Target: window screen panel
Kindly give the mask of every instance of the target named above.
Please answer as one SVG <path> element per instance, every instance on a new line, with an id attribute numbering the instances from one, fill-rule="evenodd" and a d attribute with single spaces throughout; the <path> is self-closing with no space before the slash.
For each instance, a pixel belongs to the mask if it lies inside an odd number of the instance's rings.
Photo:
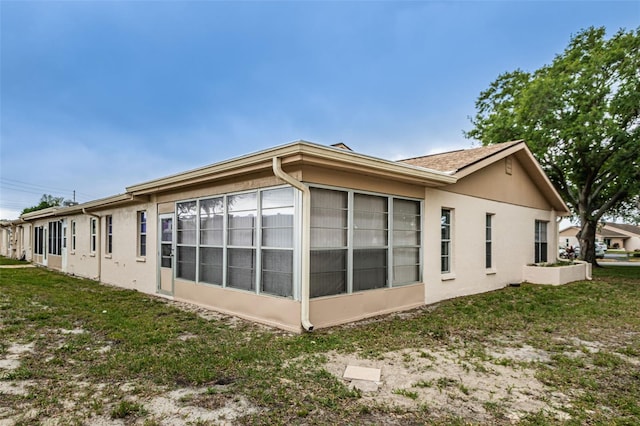
<path id="1" fill-rule="evenodd" d="M 261 200 L 262 210 L 267 209 L 278 208 L 282 207 L 293 206 L 294 194 L 292 188 L 288 187 L 284 188 L 280 188 L 261 191 Z"/>
<path id="2" fill-rule="evenodd" d="M 255 290 L 255 276 L 256 258 L 254 249 L 245 249 L 229 248 L 227 254 L 228 258 L 227 277 L 227 286 L 240 289 L 249 290 Z"/>
<path id="3" fill-rule="evenodd" d="M 196 245 L 196 220 L 197 216 L 196 201 L 177 203 L 177 244 Z"/>
<path id="4" fill-rule="evenodd" d="M 394 273 L 393 277 L 394 284 L 402 284 L 420 281 L 420 249 L 417 247 L 404 247 L 402 248 L 395 248 L 393 254 Z"/>
<path id="5" fill-rule="evenodd" d="M 222 246 L 223 242 L 224 210 L 224 200 L 222 196 L 210 199 L 205 199 L 200 201 L 200 244 L 205 245 L 209 245 Z"/>
<path id="6" fill-rule="evenodd" d="M 348 198 L 346 192 L 313 188 L 311 190 L 311 247 L 318 248 L 346 247 L 347 243 L 347 233 L 348 219 L 347 202 Z"/>
<path id="7" fill-rule="evenodd" d="M 421 244 L 420 240 L 421 236 L 419 231 L 398 231 L 394 230 L 393 235 L 393 241 L 395 246 L 416 246 Z"/>
<path id="8" fill-rule="evenodd" d="M 216 284 L 221 285 L 223 281 L 223 249 L 216 247 L 200 247 L 199 277 L 199 281 L 211 284 Z"/>
<path id="9" fill-rule="evenodd" d="M 344 293 L 348 290 L 346 284 L 347 264 L 346 258 L 347 250 L 312 250 L 310 262 L 310 297 L 317 297 Z"/>
<path id="10" fill-rule="evenodd" d="M 176 276 L 179 278 L 191 281 L 195 281 L 196 269 L 196 248 L 187 246 L 177 246 Z"/>
<path id="11" fill-rule="evenodd" d="M 388 241 L 388 198 L 377 196 L 361 194 L 354 194 L 354 247 L 367 247 L 386 246 Z"/>
<path id="12" fill-rule="evenodd" d="M 293 247 L 293 233 L 294 211 L 293 207 L 281 207 L 281 208 L 262 209 L 262 245 L 268 247 L 279 247 L 288 248 Z"/>
<path id="13" fill-rule="evenodd" d="M 239 246 L 252 247 L 256 245 L 256 235 L 255 231 L 257 212 L 257 192 L 253 192 L 227 196 L 228 204 L 228 244 L 232 246 Z"/>
<path id="14" fill-rule="evenodd" d="M 387 249 L 358 249 L 353 251 L 353 291 L 358 291 L 382 288 L 387 285 Z"/>
<path id="15" fill-rule="evenodd" d="M 293 252 L 290 250 L 262 250 L 262 292 L 285 297 L 291 297 L 293 293 Z"/>

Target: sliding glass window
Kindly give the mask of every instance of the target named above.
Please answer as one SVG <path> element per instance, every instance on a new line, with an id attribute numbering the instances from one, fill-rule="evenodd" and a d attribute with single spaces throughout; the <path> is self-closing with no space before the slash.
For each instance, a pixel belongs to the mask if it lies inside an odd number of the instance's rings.
<path id="1" fill-rule="evenodd" d="M 405 199 L 384 195 L 319 188 L 311 188 L 311 270 L 310 295 L 316 297 L 369 290 L 419 282 L 421 278 L 421 263 L 420 259 L 421 245 L 421 201 Z"/>
<path id="2" fill-rule="evenodd" d="M 255 275 L 256 269 L 256 229 L 257 207 L 257 192 L 253 192 L 228 196 L 228 212 L 227 216 L 228 224 L 228 245 L 227 286 L 247 290 L 255 290 L 256 279 Z"/>
<path id="3" fill-rule="evenodd" d="M 347 292 L 347 246 L 348 224 L 348 196 L 346 192 L 316 188 L 311 188 L 311 242 L 310 265 L 310 296 L 315 297 L 345 293 Z"/>
<path id="4" fill-rule="evenodd" d="M 224 214 L 224 197 L 213 198 L 200 200 L 199 206 L 200 216 L 200 236 L 199 259 L 199 281 L 211 284 L 223 285 L 223 269 L 224 225 L 225 212 Z"/>
<path id="5" fill-rule="evenodd" d="M 353 291 L 368 290 L 387 286 L 388 240 L 388 198 L 384 197 L 362 194 L 354 194 L 354 209 L 353 230 L 354 234 L 353 245 Z"/>
<path id="6" fill-rule="evenodd" d="M 189 201 L 177 204 L 177 248 L 176 277 L 185 279 L 195 281 L 196 277 L 196 249 L 197 237 L 196 220 L 197 214 L 196 201 Z"/>
<path id="7" fill-rule="evenodd" d="M 294 195 L 292 187 L 261 191 L 261 220 L 262 228 L 261 251 L 262 268 L 261 279 L 261 291 L 267 293 L 290 298 L 293 294 L 293 253 L 294 231 Z"/>
<path id="8" fill-rule="evenodd" d="M 420 250 L 421 246 L 421 205 L 419 201 L 402 199 L 393 199 L 393 206 L 393 285 L 407 284 L 417 282 L 421 280 L 421 254 Z"/>

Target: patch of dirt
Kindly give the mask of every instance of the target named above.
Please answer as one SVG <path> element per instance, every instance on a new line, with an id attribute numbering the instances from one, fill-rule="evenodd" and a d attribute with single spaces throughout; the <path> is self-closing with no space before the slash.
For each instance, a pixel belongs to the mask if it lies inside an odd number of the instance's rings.
<path id="1" fill-rule="evenodd" d="M 143 402 L 144 408 L 157 420 L 163 425 L 170 426 L 176 426 L 201 422 L 212 422 L 217 425 L 231 424 L 238 417 L 257 412 L 256 408 L 251 405 L 244 397 L 238 397 L 217 393 L 212 393 L 206 388 L 186 388 L 165 393 Z"/>
<path id="2" fill-rule="evenodd" d="M 0 356 L 0 426 L 12 426 L 17 423 L 57 425 L 77 422 L 83 424 L 110 426 L 147 422 L 167 426 L 178 426 L 204 423 L 208 424 L 225 425 L 232 424 L 237 418 L 259 411 L 247 399 L 227 391 L 227 385 L 231 380 L 205 388 L 187 388 L 170 391 L 164 391 L 159 388 L 150 389 L 139 383 L 132 382 L 107 384 L 71 380 L 65 384 L 65 391 L 68 397 L 61 400 L 56 409 L 49 408 L 44 411 L 38 407 L 38 401 L 29 396 L 35 395 L 53 384 L 46 381 L 30 380 L 6 380 L 8 374 L 21 366 L 21 357 L 34 352 L 34 343 L 24 344 L 10 343 Z M 140 405 L 142 414 L 138 419 L 135 414 L 124 419 L 112 419 L 111 412 L 124 400 Z M 70 330 L 59 329 L 54 331 L 64 336 L 81 334 L 86 331 L 77 328 Z M 104 346 L 97 352 L 107 352 L 111 346 Z M 57 343 L 64 344 L 63 340 Z"/>
<path id="3" fill-rule="evenodd" d="M 227 325 L 235 328 L 244 321 L 237 317 L 228 315 L 200 306 L 190 303 L 182 302 L 171 300 L 165 301 L 172 306 L 187 312 L 195 313 L 200 317 L 208 321 L 212 321 L 213 320 L 222 322 Z"/>
<path id="4" fill-rule="evenodd" d="M 27 395 L 29 387 L 34 386 L 35 382 L 33 381 L 0 381 L 0 394 L 15 395 Z"/>
<path id="5" fill-rule="evenodd" d="M 17 369 L 20 365 L 20 360 L 23 354 L 33 352 L 34 348 L 34 343 L 32 342 L 27 344 L 23 344 L 13 343 L 9 345 L 5 352 L 0 358 L 0 379 L 9 371 Z"/>
<path id="6" fill-rule="evenodd" d="M 459 416 L 477 422 L 488 422 L 494 418 L 496 410 L 511 421 L 517 421 L 527 414 L 544 411 L 561 420 L 566 420 L 570 417 L 560 409 L 570 404 L 568 396 L 547 390 L 542 383 L 535 378 L 535 371 L 526 367 L 501 365 L 494 362 L 474 359 L 470 361 L 463 352 L 440 350 L 408 350 L 384 353 L 382 360 L 371 360 L 359 358 L 355 355 L 344 355 L 333 352 L 328 354 L 325 369 L 341 379 L 347 365 L 380 368 L 383 376 L 376 392 L 363 392 L 364 401 L 377 405 L 389 405 L 411 410 L 417 410 L 425 407 L 435 414 Z M 502 348 L 499 357 L 520 361 L 535 361 L 547 359 L 548 354 L 530 347 L 516 348 Z"/>
<path id="7" fill-rule="evenodd" d="M 542 362 L 546 363 L 552 361 L 549 353 L 543 350 L 535 348 L 524 343 L 521 347 L 503 347 L 490 351 L 490 355 L 494 358 L 499 359 L 506 359 L 521 362 Z"/>

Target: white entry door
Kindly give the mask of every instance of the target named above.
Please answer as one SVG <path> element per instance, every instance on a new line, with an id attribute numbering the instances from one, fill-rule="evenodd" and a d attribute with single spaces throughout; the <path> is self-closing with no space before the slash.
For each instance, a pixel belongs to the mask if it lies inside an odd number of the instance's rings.
<path id="1" fill-rule="evenodd" d="M 173 214 L 161 214 L 158 221 L 159 225 L 158 235 L 160 236 L 159 240 L 158 255 L 158 262 L 159 268 L 157 292 L 167 295 L 173 295 L 174 261 L 174 251 L 173 242 L 174 238 L 173 219 Z"/>

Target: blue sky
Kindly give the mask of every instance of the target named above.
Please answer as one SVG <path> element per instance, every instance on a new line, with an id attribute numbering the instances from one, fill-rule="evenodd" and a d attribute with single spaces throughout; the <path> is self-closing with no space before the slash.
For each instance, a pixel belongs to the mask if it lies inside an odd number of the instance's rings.
<path id="1" fill-rule="evenodd" d="M 501 73 L 519 68 L 532 71 L 548 63 L 566 47 L 571 35 L 588 26 L 605 26 L 610 34 L 621 28 L 632 29 L 640 25 L 640 1 L 552 1 L 302 2 L 52 1 L 0 1 L 0 165 L 1 169 L 0 218 L 15 218 L 22 208 L 37 204 L 43 192 L 72 199 L 74 189 L 80 202 L 122 193 L 126 186 L 302 139 L 322 144 L 345 143 L 358 152 L 392 160 L 473 146 L 473 141 L 464 138 L 477 96 Z"/>

